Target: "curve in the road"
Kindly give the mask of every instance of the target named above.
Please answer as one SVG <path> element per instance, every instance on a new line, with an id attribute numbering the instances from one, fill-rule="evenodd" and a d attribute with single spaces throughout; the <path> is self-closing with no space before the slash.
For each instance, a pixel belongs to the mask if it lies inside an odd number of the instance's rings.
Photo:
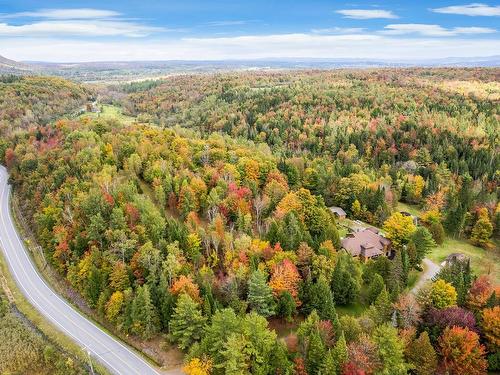
<path id="1" fill-rule="evenodd" d="M 105 332 L 61 298 L 49 287 L 36 269 L 24 245 L 18 235 L 12 220 L 9 202 L 11 188 L 8 184 L 8 174 L 6 168 L 0 165 L 0 246 L 4 254 L 10 270 L 17 284 L 23 293 L 39 312 L 98 360 L 112 373 L 125 375 L 132 374 L 146 375 L 151 374 L 160 374 L 157 370 L 132 350 Z"/>

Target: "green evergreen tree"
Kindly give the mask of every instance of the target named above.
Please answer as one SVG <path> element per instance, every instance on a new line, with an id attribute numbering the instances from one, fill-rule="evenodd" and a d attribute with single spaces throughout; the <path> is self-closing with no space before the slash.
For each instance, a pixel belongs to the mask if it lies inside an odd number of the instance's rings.
<path id="1" fill-rule="evenodd" d="M 408 362 L 413 366 L 413 372 L 418 375 L 434 375 L 437 369 L 438 361 L 436 352 L 431 344 L 428 334 L 424 330 L 417 339 L 412 341 L 406 350 Z"/>
<path id="2" fill-rule="evenodd" d="M 104 287 L 105 279 L 102 271 L 94 265 L 92 265 L 89 273 L 88 278 L 86 290 L 86 295 L 89 301 L 90 307 L 96 307 L 98 302 L 99 297 Z"/>
<path id="3" fill-rule="evenodd" d="M 288 357 L 288 352 L 287 348 L 283 342 L 277 340 L 274 350 L 272 350 L 271 357 L 269 363 L 271 372 L 269 373 L 280 375 L 290 375 L 294 374 L 294 369 L 293 362 L 290 361 Z"/>
<path id="4" fill-rule="evenodd" d="M 151 302 L 149 287 L 146 285 L 137 288 L 135 297 L 132 304 L 131 314 L 132 322 L 132 332 L 142 336 L 142 337 L 147 339 L 151 338 L 153 334 L 157 332 L 158 328 L 158 320 L 154 306 Z"/>
<path id="5" fill-rule="evenodd" d="M 249 343 L 243 334 L 234 333 L 228 337 L 223 349 L 222 354 L 224 359 L 222 363 L 216 365 L 216 367 L 222 369 L 226 375 L 243 375 L 249 373 Z"/>
<path id="6" fill-rule="evenodd" d="M 451 190 L 448 196 L 447 209 L 445 219 L 445 226 L 448 232 L 454 235 L 454 236 L 461 235 L 465 221 L 465 216 L 471 207 L 473 199 L 472 182 L 471 176 L 467 174 L 461 180 L 461 186 L 458 193 L 454 194 Z"/>
<path id="7" fill-rule="evenodd" d="M 161 325 L 164 329 L 168 329 L 169 324 L 175 305 L 175 296 L 170 293 L 168 285 L 166 278 L 162 274 L 161 278 L 158 295 L 159 303 L 159 317 Z"/>
<path id="8" fill-rule="evenodd" d="M 371 312 L 371 316 L 374 321 L 380 324 L 388 321 L 391 317 L 393 310 L 391 301 L 387 289 L 384 287 L 377 298 L 372 306 Z"/>
<path id="9" fill-rule="evenodd" d="M 383 289 L 384 289 L 385 285 L 384 281 L 382 277 L 382 276 L 377 273 L 375 273 L 370 284 L 369 283 L 367 294 L 367 299 L 369 304 L 372 304 L 380 294 Z"/>
<path id="10" fill-rule="evenodd" d="M 187 294 L 181 294 L 178 299 L 175 309 L 170 321 L 170 336 L 172 340 L 177 343 L 180 349 L 184 350 L 190 347 L 193 343 L 201 338 L 203 327 L 205 323 L 205 319 L 202 315 L 198 304 Z"/>
<path id="11" fill-rule="evenodd" d="M 251 309 L 264 317 L 268 317 L 274 315 L 275 311 L 275 305 L 272 290 L 267 283 L 267 277 L 265 273 L 259 270 L 253 272 L 250 278 L 248 285 L 248 296 L 247 300 Z"/>
<path id="12" fill-rule="evenodd" d="M 338 373 L 338 369 L 337 364 L 335 360 L 334 354 L 332 349 L 330 349 L 326 354 L 324 360 L 318 373 L 318 375 L 334 375 Z"/>
<path id="13" fill-rule="evenodd" d="M 391 292 L 396 288 L 402 289 L 407 285 L 408 278 L 410 267 L 409 257 L 405 248 L 397 251 L 392 263 L 390 273 L 388 280 L 388 286 Z"/>
<path id="14" fill-rule="evenodd" d="M 325 278 L 321 276 L 314 285 L 312 290 L 313 296 L 312 295 L 313 300 L 312 307 L 317 310 L 319 315 L 322 320 L 330 320 L 334 325 L 339 326 L 338 319 L 333 299 L 333 296 L 329 286 Z"/>
<path id="15" fill-rule="evenodd" d="M 429 227 L 429 230 L 432 236 L 432 237 L 436 244 L 441 245 L 443 244 L 445 237 L 445 231 L 442 224 L 439 222 L 432 222 Z"/>
<path id="16" fill-rule="evenodd" d="M 332 355 L 337 369 L 336 374 L 340 374 L 343 367 L 348 361 L 348 350 L 345 338 L 343 333 L 342 333 L 336 343 L 332 351 Z"/>
<path id="17" fill-rule="evenodd" d="M 309 344 L 307 349 L 306 360 L 306 369 L 309 374 L 317 374 L 321 368 L 325 357 L 326 351 L 325 346 L 317 329 L 317 328 L 313 330 L 309 339 Z"/>
<path id="18" fill-rule="evenodd" d="M 382 367 L 382 369 L 376 373 L 382 375 L 406 375 L 409 368 L 408 364 L 404 361 L 404 346 L 399 337 L 396 329 L 387 323 L 377 327 L 374 332 L 372 337 L 377 346 L 378 352 Z"/>
<path id="19" fill-rule="evenodd" d="M 294 300 L 292 295 L 288 291 L 284 291 L 279 297 L 278 305 L 277 309 L 279 316 L 285 318 L 288 322 L 292 322 L 292 318 L 296 313 L 296 304 Z"/>
<path id="20" fill-rule="evenodd" d="M 357 270 L 351 255 L 346 253 L 344 250 L 337 255 L 337 262 L 332 275 L 331 286 L 335 303 L 339 305 L 344 305 L 349 304 L 355 301 L 359 293 L 359 284 L 355 277 Z"/>
<path id="21" fill-rule="evenodd" d="M 420 264 L 427 254 L 431 252 L 432 248 L 436 246 L 436 244 L 431 234 L 428 229 L 420 225 L 412 235 L 411 239 L 411 243 L 415 246 L 416 253 L 415 254 L 415 259 L 413 260 L 411 265 L 414 267 Z"/>

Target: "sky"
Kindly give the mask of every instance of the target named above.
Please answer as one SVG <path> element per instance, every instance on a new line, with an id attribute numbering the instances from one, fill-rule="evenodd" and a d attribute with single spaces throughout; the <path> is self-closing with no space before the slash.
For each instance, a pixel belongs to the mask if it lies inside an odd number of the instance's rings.
<path id="1" fill-rule="evenodd" d="M 403 60 L 418 60 L 454 57 L 475 57 L 500 55 L 500 1 L 477 2 L 413 0 L 409 1 L 385 1 L 255 0 L 142 0 L 138 1 L 116 0 L 107 1 L 35 0 L 0 0 L 0 56 L 21 61 L 82 62 L 87 61 L 204 60 L 316 58 L 341 58 Z"/>

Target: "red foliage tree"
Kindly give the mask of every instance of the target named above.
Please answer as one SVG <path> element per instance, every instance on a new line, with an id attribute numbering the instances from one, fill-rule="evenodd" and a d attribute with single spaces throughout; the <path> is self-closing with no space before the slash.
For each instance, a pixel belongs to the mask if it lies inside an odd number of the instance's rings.
<path id="1" fill-rule="evenodd" d="M 442 357 L 442 365 L 444 372 L 454 375 L 466 374 L 471 375 L 480 375 L 485 374 L 488 366 L 486 359 L 484 358 L 485 352 L 484 346 L 479 343 L 479 338 L 478 334 L 468 329 L 454 326 L 445 330 L 443 334 L 438 340 L 439 349 Z"/>
<path id="2" fill-rule="evenodd" d="M 296 357 L 294 361 L 294 374 L 297 375 L 308 375 L 306 368 L 304 359 L 301 357 Z"/>
<path id="3" fill-rule="evenodd" d="M 441 310 L 432 308 L 426 315 L 425 324 L 429 326 L 436 326 L 442 330 L 443 330 L 447 327 L 457 326 L 458 327 L 467 328 L 472 331 L 477 332 L 476 320 L 472 312 L 463 308 L 458 307 L 457 306 L 446 308 Z"/>
<path id="4" fill-rule="evenodd" d="M 342 375 L 366 375 L 366 372 L 362 369 L 358 368 L 353 362 L 348 362 L 343 366 L 342 371 Z"/>
<path id="5" fill-rule="evenodd" d="M 380 366 L 380 360 L 379 358 L 376 344 L 366 335 L 361 335 L 358 341 L 350 343 L 348 347 L 348 351 L 350 362 L 358 369 L 364 371 L 368 375 L 372 374 L 378 370 Z"/>
<path id="6" fill-rule="evenodd" d="M 486 303 L 488 299 L 491 295 L 493 291 L 491 280 L 488 275 L 482 275 L 473 282 L 469 292 L 468 305 L 473 309 L 478 310 L 482 308 Z"/>

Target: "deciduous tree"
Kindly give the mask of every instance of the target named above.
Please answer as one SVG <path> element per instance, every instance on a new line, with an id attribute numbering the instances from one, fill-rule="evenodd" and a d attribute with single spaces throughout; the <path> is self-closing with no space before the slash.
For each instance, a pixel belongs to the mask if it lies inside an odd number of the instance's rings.
<path id="1" fill-rule="evenodd" d="M 431 296 L 432 304 L 435 308 L 440 309 L 456 305 L 457 295 L 455 288 L 450 284 L 441 279 L 439 279 L 433 283 L 431 289 Z"/>
<path id="2" fill-rule="evenodd" d="M 404 245 L 408 243 L 412 235 L 416 229 L 411 216 L 404 216 L 400 213 L 396 212 L 384 222 L 383 229 L 386 234 L 387 238 L 391 239 L 392 245 L 395 249 L 402 249 Z"/>
<path id="3" fill-rule="evenodd" d="M 484 346 L 479 343 L 479 336 L 475 333 L 466 328 L 454 327 L 448 327 L 438 341 L 439 350 L 443 360 L 442 364 L 445 371 L 454 374 L 462 374 L 479 375 L 486 374 L 487 362 L 484 357 L 485 351 Z"/>

